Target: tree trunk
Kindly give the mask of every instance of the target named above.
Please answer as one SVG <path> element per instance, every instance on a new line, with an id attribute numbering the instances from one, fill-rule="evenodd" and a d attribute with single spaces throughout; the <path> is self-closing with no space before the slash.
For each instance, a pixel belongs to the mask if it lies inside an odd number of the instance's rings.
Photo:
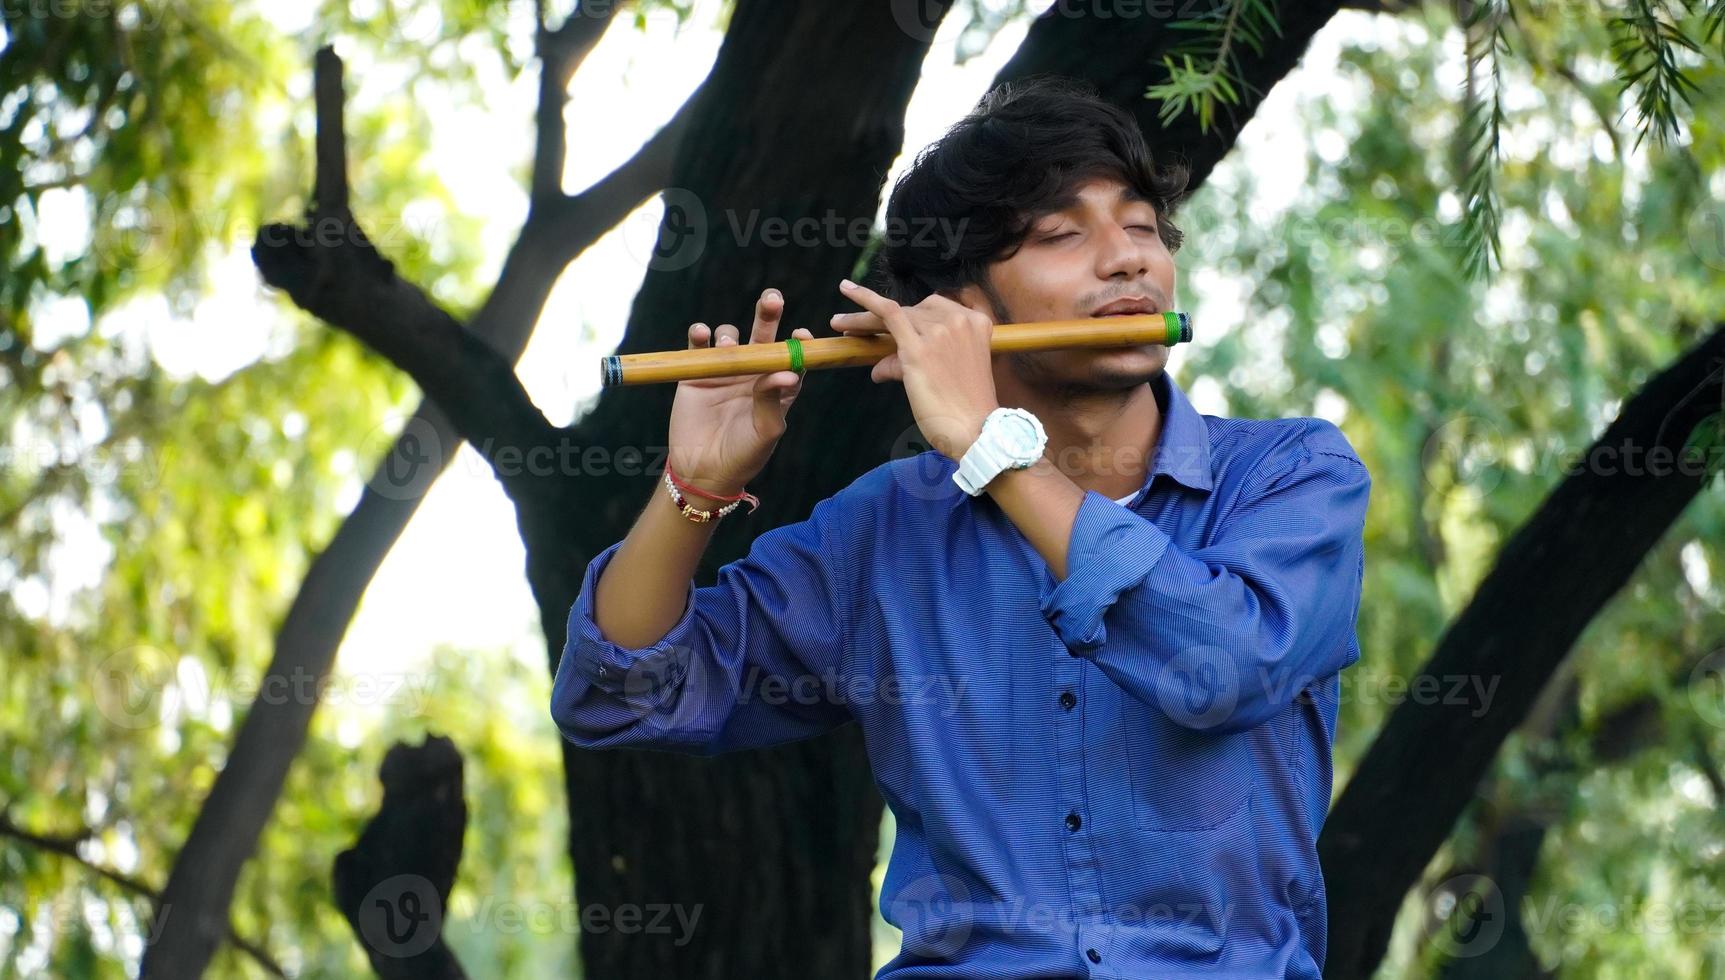
<path id="1" fill-rule="evenodd" d="M 1158 162 L 1181 160 L 1189 166 L 1192 187 L 1200 186 L 1233 145 L 1265 97 L 1297 64 L 1315 34 L 1337 14 L 1340 0 L 1279 4 L 1275 11 L 1280 30 L 1266 35 L 1262 54 L 1237 44 L 1240 104 L 1219 111 L 1208 133 L 1201 131 L 1195 113 L 1183 112 L 1164 126 L 1160 118 L 1161 103 L 1142 98 L 1147 86 L 1168 80 L 1160 61 L 1171 46 L 1191 37 L 1190 31 L 1168 30 L 1171 22 L 1226 16 L 1233 0 L 1181 0 L 1137 6 L 1100 5 L 1101 16 L 1075 16 L 1086 4 L 1059 2 L 1035 22 L 1022 47 L 1001 71 L 1001 80 L 1048 73 L 1084 78 L 1096 84 L 1101 96 L 1135 114 Z M 1199 227 L 1188 234 L 1194 239 L 1204 233 Z M 1125 16 L 1127 10 L 1140 11 L 1142 16 Z"/>
<path id="2" fill-rule="evenodd" d="M 448 897 L 455 880 L 462 853 L 467 810 L 463 793 L 463 760 L 451 739 L 429 734 L 419 747 L 399 742 L 388 751 L 379 772 L 385 791 L 379 808 L 353 847 L 337 855 L 332 869 L 336 903 L 354 931 L 377 975 L 385 980 L 466 980 L 466 974 L 442 936 Z"/>
<path id="3" fill-rule="evenodd" d="M 618 912 L 673 904 L 698 922 L 690 942 L 676 946 L 675 936 L 584 930 L 580 942 L 587 975 L 607 978 L 864 977 L 872 963 L 872 888 L 882 802 L 873 784 L 859 729 L 851 724 L 830 736 L 770 749 L 705 758 L 641 751 L 589 752 L 563 745 L 578 905 Z M 783 0 L 741 0 L 673 171 L 663 241 L 671 243 L 684 220 L 705 227 L 668 261 L 649 269 L 632 311 L 622 352 L 685 348 L 689 323 L 749 325 L 755 296 L 770 284 L 786 295 L 785 332 L 840 310 L 836 282 L 852 273 L 865 242 L 825 239 L 812 247 L 792 247 L 765 237 L 762 221 L 873 220 L 885 174 L 903 145 L 903 116 L 928 45 L 898 28 L 888 4 L 817 5 Z M 811 376 L 771 463 L 751 486 L 763 500 L 756 512 L 722 521 L 696 579 L 709 582 L 718 565 L 746 552 L 750 538 L 768 528 L 804 519 L 815 504 L 891 454 L 894 437 L 913 425 L 900 391 L 871 384 L 865 372 L 843 371 Z M 587 561 L 625 532 L 658 484 L 609 472 L 582 476 L 570 502 L 520 510 L 530 547 L 529 578 L 538 597 L 553 673 L 564 645 L 567 617 Z M 673 385 L 609 391 L 578 427 L 575 444 L 634 447 L 663 447 Z M 538 514 L 554 526 L 531 526 Z"/>

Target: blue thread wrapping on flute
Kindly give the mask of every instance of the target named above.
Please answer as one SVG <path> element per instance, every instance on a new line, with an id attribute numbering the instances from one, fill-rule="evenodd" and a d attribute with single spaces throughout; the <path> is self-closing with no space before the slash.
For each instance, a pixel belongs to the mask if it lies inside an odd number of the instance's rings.
<path id="1" fill-rule="evenodd" d="M 620 360 L 617 355 L 603 356 L 601 364 L 602 374 L 602 385 L 607 387 L 622 384 L 622 372 Z"/>
<path id="2" fill-rule="evenodd" d="M 1168 328 L 1166 346 L 1172 346 L 1182 343 L 1191 342 L 1191 330 L 1189 314 L 1182 312 L 1166 311 L 1163 316 Z"/>

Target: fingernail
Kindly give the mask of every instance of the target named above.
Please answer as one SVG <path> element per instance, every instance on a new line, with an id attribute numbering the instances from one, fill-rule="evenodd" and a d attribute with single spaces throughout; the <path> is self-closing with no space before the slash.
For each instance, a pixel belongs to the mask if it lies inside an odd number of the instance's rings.
<path id="1" fill-rule="evenodd" d="M 782 298 L 780 292 L 775 288 L 770 288 L 765 291 L 765 298 L 777 300 Z"/>
<path id="2" fill-rule="evenodd" d="M 856 284 L 847 278 L 841 279 L 840 287 L 844 289 L 852 289 L 856 288 Z"/>

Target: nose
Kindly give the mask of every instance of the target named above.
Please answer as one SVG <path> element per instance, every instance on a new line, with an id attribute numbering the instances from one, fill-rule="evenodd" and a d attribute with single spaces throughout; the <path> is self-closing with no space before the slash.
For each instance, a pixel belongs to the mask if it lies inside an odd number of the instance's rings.
<path id="1" fill-rule="evenodd" d="M 1129 280 L 1141 279 L 1148 274 L 1150 265 L 1147 250 L 1143 244 L 1135 240 L 1127 228 L 1116 222 L 1109 221 L 1102 223 L 1097 240 L 1099 244 L 1097 273 L 1104 279 L 1123 278 Z"/>

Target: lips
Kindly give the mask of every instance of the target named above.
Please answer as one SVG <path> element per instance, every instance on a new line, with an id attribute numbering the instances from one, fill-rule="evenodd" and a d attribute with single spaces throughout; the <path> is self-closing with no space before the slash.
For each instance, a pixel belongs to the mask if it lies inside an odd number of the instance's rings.
<path id="1" fill-rule="evenodd" d="M 1111 302 L 1099 308 L 1090 315 L 1094 317 L 1121 316 L 1147 314 L 1153 314 L 1161 312 L 1156 305 L 1144 298 L 1128 297 Z"/>

